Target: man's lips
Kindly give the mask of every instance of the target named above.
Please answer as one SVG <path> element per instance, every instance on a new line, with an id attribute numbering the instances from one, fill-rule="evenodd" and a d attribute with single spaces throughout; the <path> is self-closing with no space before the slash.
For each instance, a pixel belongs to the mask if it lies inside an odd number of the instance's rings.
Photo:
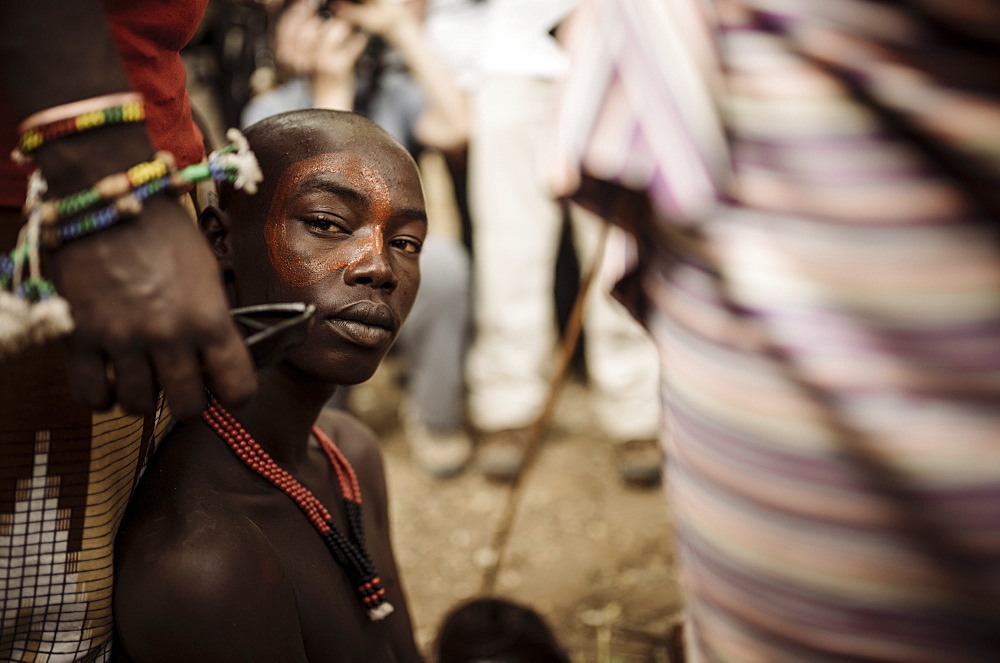
<path id="1" fill-rule="evenodd" d="M 393 338 L 398 330 L 400 325 L 397 317 L 391 308 L 386 305 L 370 301 L 360 301 L 348 305 L 327 316 L 326 320 L 336 332 L 349 341 L 367 347 L 376 347 L 385 343 Z"/>

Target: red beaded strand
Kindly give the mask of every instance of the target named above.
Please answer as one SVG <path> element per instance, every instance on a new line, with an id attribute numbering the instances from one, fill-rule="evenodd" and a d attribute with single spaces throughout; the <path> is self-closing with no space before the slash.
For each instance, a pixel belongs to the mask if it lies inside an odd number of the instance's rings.
<path id="1" fill-rule="evenodd" d="M 321 429 L 314 426 L 313 433 L 320 442 L 322 447 L 329 459 L 337 474 L 342 493 L 345 499 L 361 504 L 362 500 L 359 483 L 353 469 L 341 452 Z"/>
<path id="2" fill-rule="evenodd" d="M 323 538 L 334 557 L 349 575 L 357 582 L 356 588 L 372 620 L 381 620 L 393 611 L 393 607 L 386 599 L 386 593 L 375 570 L 364 543 L 363 523 L 361 510 L 362 496 L 357 476 L 347 459 L 323 431 L 314 426 L 312 430 L 331 463 L 337 477 L 346 508 L 351 533 L 354 540 L 350 540 L 333 525 L 330 513 L 314 495 L 288 472 L 279 466 L 238 421 L 213 398 L 209 406 L 202 414 L 203 419 L 213 430 L 247 466 L 292 499 Z"/>
<path id="3" fill-rule="evenodd" d="M 322 430 L 314 426 L 313 432 L 321 444 L 337 474 L 344 499 L 360 507 L 362 503 L 362 497 L 359 482 L 352 467 L 343 454 Z M 358 587 L 358 591 L 363 595 L 363 600 L 367 603 L 374 603 L 385 596 L 385 589 L 380 586 L 381 580 L 376 576 L 369 581 Z M 360 519 L 360 510 L 355 511 L 348 506 L 348 518 L 358 518 L 356 526 L 360 531 L 362 526 Z"/>
<path id="4" fill-rule="evenodd" d="M 329 530 L 330 513 L 313 494 L 273 460 L 232 415 L 214 400 L 202 417 L 245 464 L 273 485 L 293 499 L 321 534 Z"/>

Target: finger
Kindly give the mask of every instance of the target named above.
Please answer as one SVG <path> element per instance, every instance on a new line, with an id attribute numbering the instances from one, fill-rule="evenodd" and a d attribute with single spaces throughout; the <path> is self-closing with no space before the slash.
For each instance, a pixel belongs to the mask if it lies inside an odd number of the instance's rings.
<path id="1" fill-rule="evenodd" d="M 284 37 L 294 37 L 296 34 L 314 13 L 307 3 L 300 2 L 295 4 L 282 14 L 279 20 L 276 32 L 280 34 Z"/>
<path id="2" fill-rule="evenodd" d="M 152 414 L 156 410 L 157 391 L 151 367 L 148 359 L 145 354 L 137 352 L 130 352 L 111 357 L 115 375 L 115 388 L 120 406 L 128 413 L 145 415 Z"/>
<path id="3" fill-rule="evenodd" d="M 334 17 L 325 22 L 321 29 L 320 41 L 326 46 L 342 42 L 353 30 L 351 24 L 338 18 Z"/>
<path id="4" fill-rule="evenodd" d="M 302 3 L 300 7 L 291 9 L 284 15 L 279 23 L 276 36 L 276 54 L 280 61 L 300 73 L 308 70 L 318 31 L 319 20 L 314 16 L 313 12 Z"/>
<path id="5" fill-rule="evenodd" d="M 70 391 L 74 399 L 87 409 L 101 411 L 109 409 L 114 403 L 114 393 L 108 378 L 105 356 L 94 346 L 74 341 L 69 348 L 68 366 Z"/>
<path id="6" fill-rule="evenodd" d="M 355 60 L 361 56 L 369 41 L 369 37 L 365 33 L 355 32 L 345 41 L 344 46 L 345 53 L 350 60 Z"/>
<path id="7" fill-rule="evenodd" d="M 323 23 L 318 17 L 313 16 L 305 19 L 299 27 L 295 36 L 297 43 L 297 53 L 304 59 L 308 61 L 319 39 Z"/>
<path id="8" fill-rule="evenodd" d="M 391 5 L 384 3 L 369 2 L 365 3 L 346 2 L 342 0 L 337 1 L 333 10 L 337 16 L 368 31 L 380 32 L 386 21 L 391 19 L 397 8 L 395 4 Z"/>
<path id="9" fill-rule="evenodd" d="M 248 349 L 234 329 L 221 341 L 207 346 L 203 351 L 203 364 L 206 375 L 214 396 L 226 406 L 236 407 L 242 404 L 252 396 L 257 386 L 257 377 Z"/>
<path id="10" fill-rule="evenodd" d="M 153 366 L 172 413 L 177 419 L 188 419 L 198 415 L 207 405 L 207 398 L 203 381 L 196 356 L 190 349 L 159 349 L 152 354 Z"/>
<path id="11" fill-rule="evenodd" d="M 336 2 L 332 8 L 336 16 L 352 24 L 359 24 L 364 15 L 362 10 L 359 6 L 352 3 L 344 2 Z"/>

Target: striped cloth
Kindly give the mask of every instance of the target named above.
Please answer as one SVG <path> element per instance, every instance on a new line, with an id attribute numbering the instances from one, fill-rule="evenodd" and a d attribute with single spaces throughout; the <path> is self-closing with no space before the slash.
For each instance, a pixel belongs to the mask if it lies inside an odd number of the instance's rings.
<path id="1" fill-rule="evenodd" d="M 155 414 L 146 417 L 126 414 L 116 407 L 106 412 L 92 413 L 72 401 L 62 339 L 39 345 L 0 360 L 0 661 L 41 663 L 104 662 L 112 660 L 114 624 L 113 612 L 114 540 L 130 497 L 151 456 L 173 422 L 162 393 Z M 0 208 L 0 226 L 20 220 L 19 211 Z M 193 193 L 178 199 L 194 220 L 197 216 Z"/>
<path id="2" fill-rule="evenodd" d="M 118 526 L 140 472 L 171 422 L 161 403 L 156 416 L 133 417 L 116 410 L 94 414 L 71 404 L 62 349 L 55 342 L 30 349 L 0 363 L 0 500 L 0 660 L 37 663 L 102 662 L 111 660 L 113 621 L 112 609 L 113 545 Z"/>
<path id="3" fill-rule="evenodd" d="M 688 659 L 698 663 L 845 662 L 944 663 L 1000 660 L 1000 75 L 1000 4 L 994 0 L 891 2 L 871 0 L 591 0 L 575 15 L 568 39 L 575 65 L 565 86 L 553 145 L 551 185 L 636 232 L 641 250 L 626 294 L 658 343 L 663 363 L 665 408 L 669 414 L 667 485 L 674 514 L 688 621 Z"/>

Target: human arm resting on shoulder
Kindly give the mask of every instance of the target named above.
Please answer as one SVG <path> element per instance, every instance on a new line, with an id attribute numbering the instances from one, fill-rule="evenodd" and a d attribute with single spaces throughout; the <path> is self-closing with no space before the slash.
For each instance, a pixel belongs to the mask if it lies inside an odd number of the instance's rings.
<path id="1" fill-rule="evenodd" d="M 115 605 L 116 644 L 132 663 L 173 663 L 180 661 L 195 663 L 300 663 L 306 661 L 293 593 L 287 584 L 266 538 L 248 520 L 237 526 L 227 517 L 225 526 L 220 526 L 221 519 L 200 513 L 187 520 L 180 535 L 162 520 L 132 529 L 119 538 L 116 550 Z"/>
<path id="2" fill-rule="evenodd" d="M 105 409 L 118 401 L 128 412 L 149 413 L 154 409 L 158 387 L 163 389 L 176 415 L 187 418 L 203 410 L 205 380 L 222 401 L 240 402 L 251 394 L 256 380 L 250 358 L 229 316 L 217 268 L 205 243 L 179 201 L 155 195 L 136 219 L 68 243 L 50 257 L 57 290 L 69 301 L 77 329 L 71 339 L 70 365 L 71 385 L 78 401 L 92 409 Z M 74 101 L 130 90 L 100 0 L 0 0 L 0 55 L 7 94 L 16 116 L 22 119 L 38 111 Z M 86 189 L 103 177 L 151 159 L 154 151 L 149 136 L 141 123 L 106 127 L 53 141 L 39 148 L 34 159 L 46 178 L 52 196 L 62 196 Z"/>

